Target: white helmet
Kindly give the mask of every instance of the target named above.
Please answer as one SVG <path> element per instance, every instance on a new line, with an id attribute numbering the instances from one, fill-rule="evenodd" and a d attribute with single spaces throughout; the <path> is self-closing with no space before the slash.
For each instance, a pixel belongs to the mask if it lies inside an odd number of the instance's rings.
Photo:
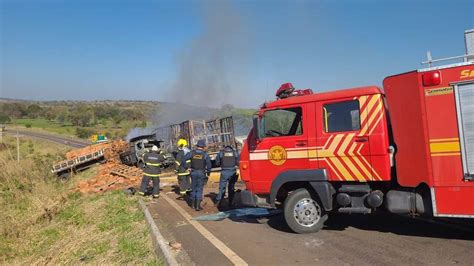
<path id="1" fill-rule="evenodd" d="M 159 151 L 159 148 L 155 145 L 152 146 L 152 151 Z"/>

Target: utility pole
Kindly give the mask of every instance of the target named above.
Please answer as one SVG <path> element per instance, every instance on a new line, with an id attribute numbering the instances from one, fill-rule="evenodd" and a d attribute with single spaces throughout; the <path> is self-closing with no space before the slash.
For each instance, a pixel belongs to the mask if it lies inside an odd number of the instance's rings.
<path id="1" fill-rule="evenodd" d="M 18 130 L 16 135 L 17 143 L 17 162 L 20 163 L 20 154 L 19 139 L 19 135 Z"/>

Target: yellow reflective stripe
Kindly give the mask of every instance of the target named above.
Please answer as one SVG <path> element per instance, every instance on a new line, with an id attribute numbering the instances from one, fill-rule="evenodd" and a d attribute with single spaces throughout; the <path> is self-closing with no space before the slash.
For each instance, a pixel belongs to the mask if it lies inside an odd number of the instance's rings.
<path id="1" fill-rule="evenodd" d="M 460 150 L 460 145 L 458 141 L 455 141 L 451 142 L 442 142 L 430 143 L 430 149 L 431 153 L 440 153 L 459 152 Z"/>
<path id="2" fill-rule="evenodd" d="M 158 177 L 162 175 L 160 174 L 154 174 L 144 173 L 145 176 L 156 177 Z"/>
<path id="3" fill-rule="evenodd" d="M 191 160 L 186 160 L 186 163 L 191 163 Z"/>
<path id="4" fill-rule="evenodd" d="M 180 173 L 176 174 L 179 176 L 183 176 L 191 174 L 189 172 L 185 172 L 184 173 Z"/>
<path id="5" fill-rule="evenodd" d="M 155 166 L 161 166 L 161 163 L 146 163 L 146 165 Z"/>
<path id="6" fill-rule="evenodd" d="M 175 163 L 179 166 L 182 164 L 178 161 L 175 161 Z"/>

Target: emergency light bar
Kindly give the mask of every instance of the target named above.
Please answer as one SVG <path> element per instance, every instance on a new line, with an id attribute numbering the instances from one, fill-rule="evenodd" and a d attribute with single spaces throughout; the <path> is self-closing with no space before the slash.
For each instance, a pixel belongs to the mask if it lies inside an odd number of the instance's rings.
<path id="1" fill-rule="evenodd" d="M 422 76 L 422 80 L 423 86 L 432 86 L 439 85 L 441 82 L 441 75 L 439 71 L 431 71 L 433 72 L 428 72 L 423 74 Z"/>
<path id="2" fill-rule="evenodd" d="M 295 96 L 300 96 L 313 94 L 313 91 L 310 89 L 295 89 L 295 88 L 292 83 L 283 83 L 277 91 L 275 95 L 278 99 L 282 99 Z"/>

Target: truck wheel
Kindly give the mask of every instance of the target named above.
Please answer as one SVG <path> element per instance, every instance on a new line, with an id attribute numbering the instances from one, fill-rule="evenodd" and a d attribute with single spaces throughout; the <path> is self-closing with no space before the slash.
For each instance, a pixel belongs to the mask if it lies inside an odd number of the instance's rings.
<path id="1" fill-rule="evenodd" d="M 290 229 L 297 233 L 311 233 L 316 232 L 322 229 L 324 223 L 327 219 L 327 215 L 318 200 L 313 198 L 307 189 L 301 188 L 290 193 L 290 194 L 286 199 L 284 203 L 284 213 L 285 219 Z"/>
<path id="2" fill-rule="evenodd" d="M 63 172 L 58 176 L 58 180 L 61 182 L 68 182 L 70 179 L 70 172 Z"/>

